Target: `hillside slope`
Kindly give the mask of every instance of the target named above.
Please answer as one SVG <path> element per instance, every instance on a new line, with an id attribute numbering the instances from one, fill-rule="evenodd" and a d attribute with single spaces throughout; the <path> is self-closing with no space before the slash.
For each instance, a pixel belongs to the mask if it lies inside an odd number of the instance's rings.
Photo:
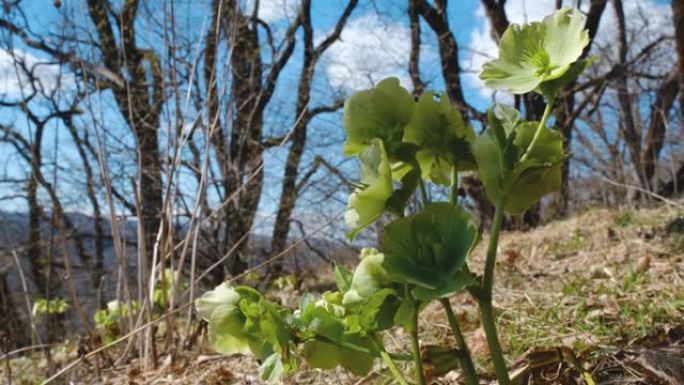
<path id="1" fill-rule="evenodd" d="M 670 205 L 650 209 L 628 210 L 592 209 L 566 220 L 555 222 L 529 232 L 506 232 L 501 239 L 494 301 L 500 316 L 500 332 L 511 368 L 522 383 L 541 384 L 582 384 L 582 372 L 590 374 L 596 384 L 684 384 L 684 290 L 684 221 L 681 208 Z M 135 357 L 124 365 L 113 367 L 104 362 L 81 364 L 63 377 L 79 384 L 258 384 L 258 364 L 249 357 L 223 357 L 213 353 L 206 340 L 201 339 L 191 350 L 177 349 L 174 357 L 160 350 L 158 369 L 141 373 Z M 471 348 L 477 359 L 480 372 L 488 373 L 486 343 L 479 325 L 476 304 L 466 293 L 452 298 Z M 303 368 L 300 374 L 288 380 L 289 384 L 391 384 L 391 378 L 379 364 L 366 378 L 356 378 L 343 371 L 324 373 Z M 427 308 L 421 315 L 421 338 L 425 344 L 449 344 L 447 323 L 440 308 Z M 9 360 L 14 384 L 33 384 L 46 374 L 46 365 L 36 353 L 34 362 L 29 356 Z M 67 344 L 54 349 L 56 363 L 63 365 L 77 358 L 77 345 Z M 397 332 L 387 336 L 388 348 L 393 351 L 407 350 L 408 336 Z M 458 384 L 460 375 L 458 369 L 433 380 L 438 384 Z M 274 291 L 282 301 L 294 301 L 295 288 Z M 474 271 L 482 264 L 484 248 L 481 243 L 470 265 Z M 333 281 L 329 271 L 318 275 L 314 286 L 323 287 Z M 7 381 L 7 366 L 1 365 L 0 378 Z M 106 353 L 109 358 L 116 358 L 120 351 L 115 348 Z M 98 375 L 94 369 L 95 365 L 103 366 Z"/>

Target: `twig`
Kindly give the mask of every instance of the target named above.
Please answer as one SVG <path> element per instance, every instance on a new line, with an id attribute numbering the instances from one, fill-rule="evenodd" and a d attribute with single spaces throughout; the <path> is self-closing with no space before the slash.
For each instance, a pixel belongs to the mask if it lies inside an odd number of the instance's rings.
<path id="1" fill-rule="evenodd" d="M 684 209 L 684 205 L 678 203 L 659 194 L 643 188 L 639 186 L 621 183 L 612 180 L 603 176 L 604 175 L 597 174 L 599 178 L 608 183 L 617 187 L 621 187 L 627 189 L 635 190 L 642 193 L 649 195 L 665 203 L 675 207 L 679 209 Z"/>
<path id="2" fill-rule="evenodd" d="M 43 382 L 42 385 L 49 384 L 85 360 L 124 341 L 125 341 L 150 327 L 187 308 L 193 305 L 193 302 L 188 302 L 180 306 L 163 314 L 158 318 L 140 326 L 123 336 L 78 358 L 67 365 Z M 304 242 L 304 239 L 300 239 L 284 250 L 258 265 L 230 278 L 226 282 L 231 283 L 240 279 L 272 263 L 286 255 L 292 250 Z M 339 213 L 310 233 L 308 237 L 312 236 L 322 230 L 341 217 L 343 213 Z M 218 265 L 214 265 L 205 271 L 205 274 Z"/>

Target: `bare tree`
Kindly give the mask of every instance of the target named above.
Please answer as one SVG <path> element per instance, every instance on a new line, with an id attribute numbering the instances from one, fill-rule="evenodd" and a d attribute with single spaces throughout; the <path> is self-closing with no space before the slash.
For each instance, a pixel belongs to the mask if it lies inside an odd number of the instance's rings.
<path id="1" fill-rule="evenodd" d="M 291 142 L 283 176 L 283 184 L 271 242 L 271 253 L 276 254 L 282 252 L 285 248 L 290 227 L 290 222 L 298 195 L 302 188 L 302 181 L 298 181 L 300 164 L 306 145 L 309 124 L 313 118 L 322 113 L 333 112 L 342 107 L 344 101 L 340 99 L 327 106 L 310 107 L 311 90 L 315 69 L 321 57 L 332 44 L 339 38 L 346 23 L 357 4 L 358 0 L 350 0 L 345 7 L 332 32 L 316 46 L 314 42 L 314 37 L 311 16 L 311 0 L 302 0 L 300 13 L 304 40 L 304 46 L 302 62 L 303 67 L 299 76 L 299 80 L 294 127 L 289 138 Z M 277 264 L 276 273 L 280 270 L 281 264 Z"/>

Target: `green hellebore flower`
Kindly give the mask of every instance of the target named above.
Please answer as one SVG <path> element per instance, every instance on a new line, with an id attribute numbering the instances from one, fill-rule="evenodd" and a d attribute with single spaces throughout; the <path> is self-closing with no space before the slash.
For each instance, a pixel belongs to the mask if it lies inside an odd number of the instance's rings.
<path id="1" fill-rule="evenodd" d="M 344 219 L 351 229 L 348 238 L 353 238 L 361 230 L 372 223 L 381 216 L 386 207 L 387 201 L 392 194 L 392 178 L 390 165 L 383 141 L 378 138 L 371 140 L 370 144 L 359 157 L 361 165 L 361 183 L 366 187 L 355 190 L 349 197 L 347 208 Z"/>
<path id="2" fill-rule="evenodd" d="M 244 353 L 250 353 L 249 342 L 249 337 L 243 333 L 243 329 L 246 319 L 240 308 L 239 302 L 241 298 L 237 291 L 227 283 L 223 283 L 212 290 L 205 293 L 195 301 L 195 306 L 201 318 L 209 323 L 208 331 L 210 340 L 214 348 L 217 352 L 225 354 Z"/>
<path id="3" fill-rule="evenodd" d="M 475 137 L 472 127 L 465 125 L 459 111 L 452 106 L 446 94 L 440 95 L 438 101 L 434 92 L 427 92 L 422 95 L 417 103 L 411 122 L 406 127 L 403 139 L 406 142 L 418 145 L 420 149 L 416 152 L 416 160 L 421 170 L 422 178 L 439 184 L 448 185 L 450 181 L 452 167 L 456 166 L 459 170 L 474 169 L 474 160 L 470 152 L 469 143 L 473 141 Z"/>
<path id="4" fill-rule="evenodd" d="M 589 42 L 588 31 L 584 29 L 585 17 L 576 9 L 567 7 L 553 13 L 542 21 L 523 25 L 511 24 L 501 37 L 499 55 L 498 59 L 486 63 L 480 76 L 487 86 L 493 89 L 506 91 L 515 94 L 522 94 L 535 90 L 541 93 L 547 93 L 541 91 L 543 83 L 560 78 L 568 72 L 578 59 Z M 586 65 L 584 61 L 575 64 L 583 69 Z M 581 71 L 571 71 L 577 76 Z"/>
<path id="5" fill-rule="evenodd" d="M 389 224 L 381 239 L 381 246 L 385 255 L 383 266 L 393 281 L 415 285 L 412 293 L 415 298 L 422 300 L 441 298 L 474 283 L 472 276 L 463 270 L 467 256 L 478 239 L 478 229 L 470 215 L 461 208 L 444 202 L 429 204 L 420 212 L 412 216 L 398 219 Z"/>
<path id="6" fill-rule="evenodd" d="M 347 138 L 344 144 L 344 154 L 348 156 L 361 154 L 371 143 L 376 138 L 382 139 L 388 147 L 400 146 L 404 128 L 411 119 L 415 103 L 410 93 L 401 86 L 397 78 L 392 77 L 383 80 L 374 88 L 356 93 L 345 102 L 344 111 L 344 128 Z"/>
<path id="7" fill-rule="evenodd" d="M 365 301 L 377 292 L 386 287 L 390 282 L 389 277 L 382 265 L 384 255 L 374 248 L 364 248 L 361 252 L 361 261 L 354 272 L 351 280 L 350 289 L 344 295 L 342 303 L 346 306 L 357 304 Z"/>

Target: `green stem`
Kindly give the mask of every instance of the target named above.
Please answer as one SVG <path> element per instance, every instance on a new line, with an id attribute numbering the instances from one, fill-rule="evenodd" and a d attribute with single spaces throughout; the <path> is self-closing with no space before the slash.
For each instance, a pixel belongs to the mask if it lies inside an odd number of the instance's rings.
<path id="1" fill-rule="evenodd" d="M 430 203 L 430 199 L 428 195 L 424 180 L 422 178 L 420 181 L 420 189 L 423 202 L 423 205 L 426 205 Z"/>
<path id="2" fill-rule="evenodd" d="M 448 321 L 457 344 L 460 351 L 459 361 L 462 368 L 467 385 L 479 385 L 479 379 L 472 360 L 471 355 L 461 330 L 450 303 L 446 297 L 440 300 L 445 310 Z"/>
<path id="3" fill-rule="evenodd" d="M 480 303 L 480 311 L 482 327 L 485 333 L 495 372 L 499 385 L 510 385 L 510 380 L 506 364 L 498 337 L 495 318 L 493 312 L 493 307 L 491 303 Z"/>
<path id="4" fill-rule="evenodd" d="M 390 356 L 387 352 L 381 351 L 380 353 L 381 357 L 387 366 L 394 377 L 400 385 L 409 385 L 407 381 Z"/>
<path id="5" fill-rule="evenodd" d="M 455 164 L 452 168 L 451 183 L 449 195 L 449 200 L 452 205 L 456 205 L 457 204 L 458 196 L 458 170 Z"/>
<path id="6" fill-rule="evenodd" d="M 502 193 L 497 200 L 489 241 L 482 284 L 482 290 L 479 300 L 481 320 L 482 326 L 485 332 L 488 345 L 491 354 L 496 376 L 500 385 L 509 385 L 510 383 L 506 364 L 499 341 L 493 312 L 492 299 L 492 295 L 494 279 L 494 274 L 500 229 L 503 221 L 505 199 Z"/>
<path id="7" fill-rule="evenodd" d="M 553 98 L 549 98 L 544 110 L 542 118 L 536 130 L 532 140 L 528 146 L 525 152 L 521 158 L 520 157 L 520 162 L 524 162 L 532 151 L 542 132 L 549 118 L 553 108 L 554 100 Z"/>
<path id="8" fill-rule="evenodd" d="M 482 283 L 482 288 L 485 293 L 485 297 L 488 295 L 489 298 L 484 298 L 484 299 L 491 303 L 491 295 L 494 279 L 494 272 L 496 261 L 498 243 L 500 231 L 504 216 L 504 206 L 505 202 L 504 195 L 501 194 L 496 203 L 494 216 L 490 234 L 485 264 L 485 268 Z"/>
<path id="9" fill-rule="evenodd" d="M 416 305 L 412 319 L 411 338 L 412 336 L 412 347 L 413 357 L 416 369 L 418 381 L 418 385 L 426 385 L 426 383 L 422 361 L 421 355 L 420 346 L 418 335 L 418 320 L 419 306 L 417 303 Z"/>

